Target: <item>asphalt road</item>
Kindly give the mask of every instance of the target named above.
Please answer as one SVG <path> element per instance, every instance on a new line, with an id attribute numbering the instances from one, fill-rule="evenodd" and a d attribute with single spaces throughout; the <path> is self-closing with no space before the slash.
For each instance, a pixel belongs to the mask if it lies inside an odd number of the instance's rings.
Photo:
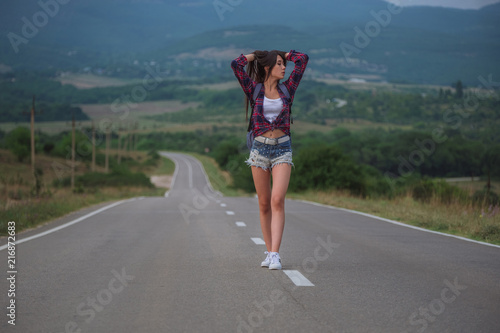
<path id="1" fill-rule="evenodd" d="M 259 266 L 264 257 L 256 198 L 225 198 L 211 189 L 200 163 L 190 156 L 168 153 L 177 165 L 173 186 L 165 197 L 137 198 L 85 209 L 39 228 L 16 235 L 14 274 L 9 272 L 6 239 L 0 240 L 0 265 L 5 278 L 0 279 L 1 315 L 0 332 L 7 332 L 274 332 L 500 332 L 500 248 L 424 231 L 352 212 L 303 202 L 287 200 L 284 239 L 280 253 L 283 261 L 283 271 L 270 271 Z M 7 309 L 13 300 L 16 309 Z"/>

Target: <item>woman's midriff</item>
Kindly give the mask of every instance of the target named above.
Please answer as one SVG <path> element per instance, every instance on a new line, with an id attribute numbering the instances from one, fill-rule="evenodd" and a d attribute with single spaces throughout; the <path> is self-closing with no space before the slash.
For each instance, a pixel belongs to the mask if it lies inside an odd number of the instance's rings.
<path id="1" fill-rule="evenodd" d="M 274 129 L 276 130 L 271 130 L 266 132 L 261 135 L 268 138 L 278 138 L 283 136 L 286 135 L 283 131 L 279 129 Z"/>

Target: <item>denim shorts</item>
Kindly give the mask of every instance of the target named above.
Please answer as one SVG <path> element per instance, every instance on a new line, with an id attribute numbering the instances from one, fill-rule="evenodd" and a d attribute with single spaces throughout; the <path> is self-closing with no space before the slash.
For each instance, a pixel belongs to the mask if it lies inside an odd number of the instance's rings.
<path id="1" fill-rule="evenodd" d="M 277 165 L 282 164 L 288 164 L 293 166 L 292 159 L 292 155 L 291 140 L 275 145 L 261 143 L 261 142 L 254 140 L 253 143 L 249 158 L 246 162 L 249 166 L 259 167 L 265 170 L 271 169 Z"/>

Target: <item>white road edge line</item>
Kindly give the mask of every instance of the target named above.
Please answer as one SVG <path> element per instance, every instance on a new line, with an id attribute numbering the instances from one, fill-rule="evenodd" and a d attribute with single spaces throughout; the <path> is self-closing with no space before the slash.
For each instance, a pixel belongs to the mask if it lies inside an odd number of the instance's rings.
<path id="1" fill-rule="evenodd" d="M 431 230 L 426 229 L 407 224 L 380 217 L 365 213 L 357 211 L 327 205 L 309 201 L 305 200 L 297 200 L 297 201 L 317 206 L 332 209 L 339 210 L 356 214 L 368 217 L 400 226 L 417 230 L 425 232 L 453 238 L 465 241 L 482 245 L 490 246 L 491 247 L 500 248 L 500 246 L 498 245 L 478 241 L 463 237 Z"/>
<path id="2" fill-rule="evenodd" d="M 159 154 L 164 157 L 174 162 L 175 168 L 172 181 L 170 186 L 169 190 L 165 192 L 164 197 L 167 199 L 171 190 L 174 186 L 175 180 L 176 180 L 179 168 L 178 163 L 172 158 L 168 157 L 168 154 L 165 152 L 160 152 Z"/>
<path id="3" fill-rule="evenodd" d="M 245 222 L 237 221 L 239 222 L 235 222 L 238 227 L 246 227 L 246 226 Z"/>
<path id="4" fill-rule="evenodd" d="M 188 167 L 189 177 L 189 188 L 193 188 L 193 168 L 190 162 L 187 158 L 184 157 L 184 161 L 185 161 Z"/>
<path id="5" fill-rule="evenodd" d="M 136 200 L 136 198 L 131 198 L 133 199 L 124 200 L 117 202 L 101 208 L 74 220 L 54 228 L 38 234 L 25 238 L 16 241 L 15 243 L 16 245 L 38 238 L 47 235 L 65 228 L 82 221 L 88 218 L 98 214 L 106 210 L 124 203 Z M 0 251 L 5 249 L 9 246 L 7 244 L 0 247 Z"/>
<path id="6" fill-rule="evenodd" d="M 296 270 L 283 270 L 283 271 L 291 280 L 296 286 L 314 286 L 314 284 L 312 283 L 298 271 Z"/>
<path id="7" fill-rule="evenodd" d="M 252 241 L 257 245 L 265 245 L 264 239 L 263 241 L 261 238 L 251 238 Z"/>

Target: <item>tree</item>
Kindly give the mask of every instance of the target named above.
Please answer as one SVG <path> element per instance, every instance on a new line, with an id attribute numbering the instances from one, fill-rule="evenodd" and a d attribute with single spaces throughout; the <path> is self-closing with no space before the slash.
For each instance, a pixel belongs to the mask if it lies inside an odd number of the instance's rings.
<path id="1" fill-rule="evenodd" d="M 295 161 L 295 175 L 292 177 L 290 185 L 291 190 L 320 189 L 318 190 L 339 189 L 348 190 L 352 193 L 358 195 L 366 195 L 366 189 L 365 176 L 363 173 L 361 167 L 355 164 L 350 157 L 344 155 L 339 147 L 335 146 L 318 145 L 318 146 L 300 150 Z"/>
<path id="2" fill-rule="evenodd" d="M 30 130 L 24 127 L 18 127 L 7 134 L 5 141 L 8 149 L 18 158 L 19 162 L 21 162 L 30 155 L 30 148 L 31 140 L 30 142 L 31 135 Z"/>
<path id="3" fill-rule="evenodd" d="M 464 97 L 463 86 L 462 81 L 460 80 L 458 80 L 455 85 L 456 91 L 456 95 L 455 93 L 456 98 L 461 99 Z"/>

